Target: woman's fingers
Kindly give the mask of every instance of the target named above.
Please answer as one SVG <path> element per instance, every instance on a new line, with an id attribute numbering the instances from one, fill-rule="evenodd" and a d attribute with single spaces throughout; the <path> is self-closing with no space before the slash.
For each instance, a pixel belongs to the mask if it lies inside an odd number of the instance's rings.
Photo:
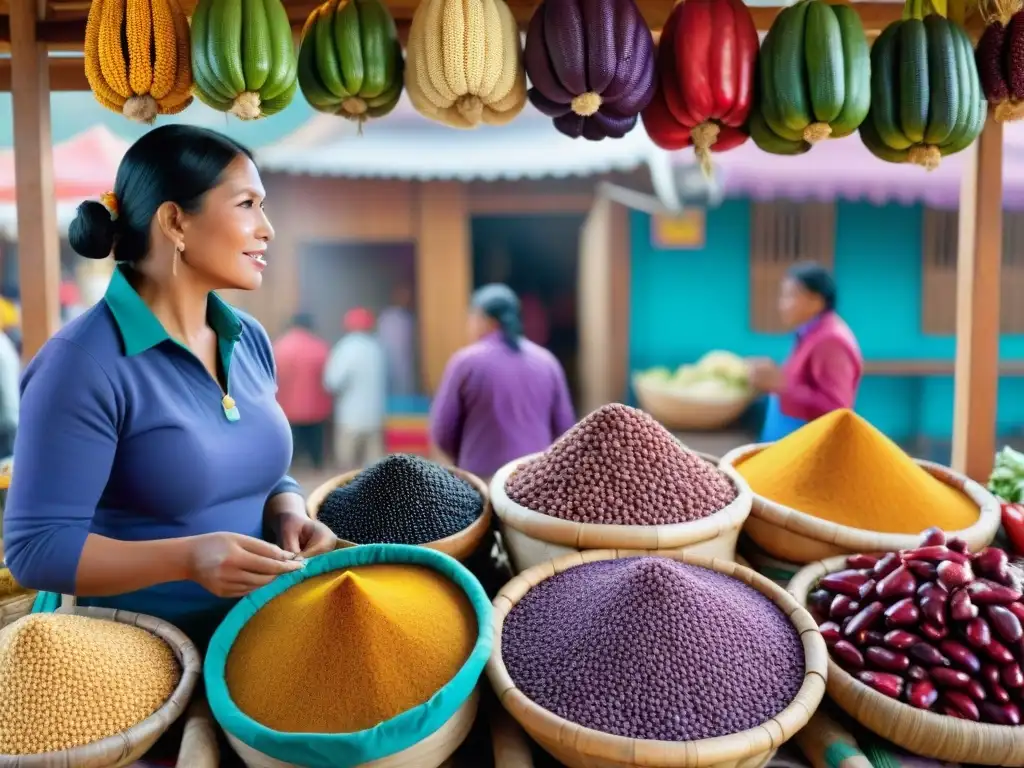
<path id="1" fill-rule="evenodd" d="M 294 559 L 296 555 L 268 542 L 256 538 L 244 536 L 239 536 L 239 542 L 242 548 L 248 552 L 267 558 L 284 561 L 289 561 Z"/>

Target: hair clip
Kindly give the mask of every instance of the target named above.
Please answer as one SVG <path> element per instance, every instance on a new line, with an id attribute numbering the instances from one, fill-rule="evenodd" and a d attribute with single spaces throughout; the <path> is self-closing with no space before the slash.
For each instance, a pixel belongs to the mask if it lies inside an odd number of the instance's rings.
<path id="1" fill-rule="evenodd" d="M 108 211 L 112 220 L 116 220 L 118 216 L 119 210 L 118 201 L 116 195 L 111 191 L 103 193 L 98 200 Z"/>

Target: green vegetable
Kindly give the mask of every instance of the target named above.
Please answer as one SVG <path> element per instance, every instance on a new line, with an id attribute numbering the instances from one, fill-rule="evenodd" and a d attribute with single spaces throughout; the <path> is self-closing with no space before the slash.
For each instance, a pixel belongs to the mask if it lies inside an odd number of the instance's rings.
<path id="1" fill-rule="evenodd" d="M 1008 502 L 1015 503 L 1024 501 L 1024 454 L 1006 446 L 996 454 L 993 471 L 989 479 L 988 487 L 991 492 Z"/>

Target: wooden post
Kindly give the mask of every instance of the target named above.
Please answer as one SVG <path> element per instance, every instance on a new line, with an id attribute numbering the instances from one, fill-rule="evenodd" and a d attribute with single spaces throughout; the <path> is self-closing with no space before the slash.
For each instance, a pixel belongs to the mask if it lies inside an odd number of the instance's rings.
<path id="1" fill-rule="evenodd" d="M 423 382 L 427 392 L 433 394 L 440 382 L 444 368 L 450 356 L 469 341 L 466 335 L 466 321 L 472 283 L 471 235 L 464 183 L 446 182 L 422 182 L 419 190 L 416 257 L 416 290 Z"/>
<path id="2" fill-rule="evenodd" d="M 969 152 L 960 198 L 957 276 L 955 386 L 952 467 L 984 484 L 991 470 L 995 448 L 995 429 L 998 383 L 998 354 L 1000 330 L 1000 272 L 1002 257 L 1002 163 L 1003 137 L 1002 125 L 994 121 L 990 113 L 982 135 Z"/>
<path id="3" fill-rule="evenodd" d="M 28 361 L 59 326 L 59 291 L 60 262 L 54 186 L 50 110 L 49 74 L 46 45 L 37 40 L 36 25 L 41 12 L 36 0 L 10 0 L 12 95 L 16 182 L 17 186 L 18 254 L 19 262 L 23 359 Z"/>

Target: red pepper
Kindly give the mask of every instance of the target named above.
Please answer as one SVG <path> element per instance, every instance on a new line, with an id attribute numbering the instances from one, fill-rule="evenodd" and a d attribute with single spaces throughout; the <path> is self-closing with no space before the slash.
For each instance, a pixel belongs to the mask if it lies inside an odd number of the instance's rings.
<path id="1" fill-rule="evenodd" d="M 1008 537 L 1015 552 L 1024 554 L 1024 506 L 1012 503 L 1003 503 L 1001 506 L 1003 527 Z"/>

